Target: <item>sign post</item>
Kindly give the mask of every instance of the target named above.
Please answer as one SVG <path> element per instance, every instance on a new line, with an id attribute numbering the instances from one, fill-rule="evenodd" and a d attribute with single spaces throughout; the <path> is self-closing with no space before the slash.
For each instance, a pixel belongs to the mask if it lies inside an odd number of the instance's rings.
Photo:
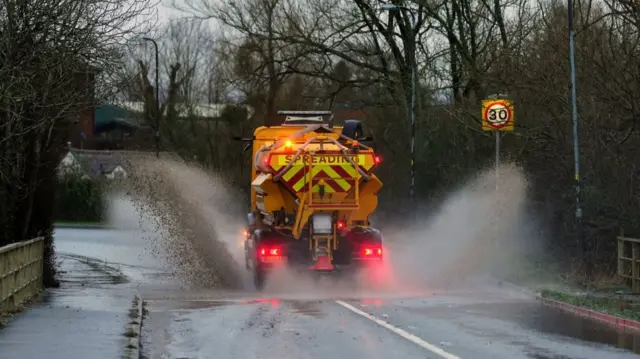
<path id="1" fill-rule="evenodd" d="M 500 151 L 501 139 L 501 132 L 513 132 L 515 127 L 514 114 L 514 107 L 512 101 L 508 99 L 508 96 L 504 94 L 495 94 L 482 101 L 482 130 L 494 132 L 495 136 L 495 153 L 496 179 L 499 180 Z M 497 187 L 499 182 L 497 181 L 496 186 Z"/>

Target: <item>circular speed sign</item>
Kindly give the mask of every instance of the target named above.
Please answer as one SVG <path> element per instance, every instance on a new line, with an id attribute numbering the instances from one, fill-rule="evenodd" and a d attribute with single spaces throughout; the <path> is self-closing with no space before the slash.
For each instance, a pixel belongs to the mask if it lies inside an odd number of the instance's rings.
<path id="1" fill-rule="evenodd" d="M 502 101 L 497 101 L 491 103 L 487 106 L 483 115 L 485 120 L 491 128 L 499 129 L 507 125 L 512 119 L 512 111 L 506 103 Z"/>

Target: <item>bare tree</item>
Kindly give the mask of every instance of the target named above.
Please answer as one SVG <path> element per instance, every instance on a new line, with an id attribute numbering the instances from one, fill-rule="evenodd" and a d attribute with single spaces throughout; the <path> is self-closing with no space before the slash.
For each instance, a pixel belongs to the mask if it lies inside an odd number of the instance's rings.
<path id="1" fill-rule="evenodd" d="M 0 200 L 3 204 L 0 213 L 0 245 L 45 235 L 45 284 L 54 284 L 52 234 L 56 171 L 70 127 L 83 112 L 89 111 L 97 95 L 86 89 L 91 88 L 97 73 L 109 73 L 121 57 L 121 43 L 143 29 L 136 24 L 140 18 L 148 15 L 149 0 L 120 1 L 22 0 L 3 0 L 0 6 L 0 75 L 4 80 L 0 85 L 0 91 L 3 95 L 0 104 L 0 178 L 3 184 L 0 190 Z"/>
<path id="2" fill-rule="evenodd" d="M 296 73 L 296 69 L 305 61 L 305 54 L 301 46 L 279 39 L 279 34 L 289 31 L 285 12 L 286 2 L 282 0 L 244 0 L 238 2 L 234 2 L 217 5 L 204 1 L 193 6 L 191 10 L 197 12 L 201 17 L 217 19 L 222 24 L 234 30 L 240 37 L 239 41 L 228 39 L 227 41 L 237 55 L 235 74 L 244 82 L 243 86 L 249 90 L 254 107 L 261 107 L 265 123 L 272 123 L 276 118 L 275 116 L 278 98 L 284 82 L 292 75 Z"/>
<path id="3" fill-rule="evenodd" d="M 187 10 L 198 17 L 212 20 L 225 34 L 223 59 L 225 83 L 243 89 L 250 101 L 268 113 L 283 104 L 296 107 L 358 101 L 368 112 L 367 125 L 374 130 L 379 149 L 387 160 L 381 174 L 385 183 L 382 196 L 402 197 L 406 184 L 402 175 L 408 156 L 406 124 L 403 120 L 410 94 L 410 71 L 415 51 L 419 82 L 419 193 L 426 199 L 435 200 L 473 172 L 492 162 L 493 141 L 479 129 L 480 100 L 491 92 L 507 92 L 516 102 L 518 136 L 507 136 L 503 143 L 504 156 L 522 164 L 531 176 L 533 202 L 554 237 L 549 246 L 565 254 L 573 251 L 572 137 L 566 11 L 565 3 L 555 0 L 528 1 L 518 0 L 390 1 L 413 10 L 414 18 L 406 11 L 382 11 L 378 0 L 239 0 L 219 5 L 201 0 Z M 583 165 L 587 234 L 606 259 L 612 252 L 613 227 L 622 224 L 640 233 L 639 171 L 634 159 L 638 154 L 638 108 L 640 9 L 635 1 L 575 1 L 577 79 Z"/>
<path id="4" fill-rule="evenodd" d="M 200 20 L 176 20 L 167 25 L 156 38 L 161 45 L 160 54 L 163 82 L 167 84 L 161 90 L 160 110 L 161 114 L 160 124 L 163 147 L 178 154 L 189 161 L 195 161 L 207 167 L 217 169 L 234 166 L 239 158 L 239 152 L 229 153 L 231 135 L 230 128 L 241 126 L 247 120 L 247 114 L 225 111 L 226 91 L 228 87 L 230 66 L 225 44 L 219 41 L 217 35 Z M 128 91 L 130 97 L 144 102 L 143 119 L 150 126 L 154 126 L 156 105 L 153 72 L 149 72 L 151 59 L 147 50 L 137 44 L 132 44 L 131 60 L 122 76 L 135 79 Z"/>

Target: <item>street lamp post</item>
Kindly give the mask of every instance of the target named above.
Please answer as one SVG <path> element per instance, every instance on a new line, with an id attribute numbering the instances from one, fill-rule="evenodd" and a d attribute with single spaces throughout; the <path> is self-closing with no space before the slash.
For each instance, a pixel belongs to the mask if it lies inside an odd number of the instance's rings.
<path id="1" fill-rule="evenodd" d="M 417 210 L 415 179 L 416 172 L 415 168 L 416 160 L 416 102 L 417 80 L 416 41 L 415 43 L 416 19 L 413 10 L 407 7 L 388 3 L 380 6 L 380 9 L 389 11 L 402 10 L 408 11 L 411 15 L 412 20 L 411 27 L 411 38 L 404 44 L 409 46 L 409 58 L 411 70 L 411 83 L 410 116 L 411 130 L 410 149 L 411 153 L 410 172 L 410 198 L 412 201 L 414 206 L 414 210 Z"/>
<path id="2" fill-rule="evenodd" d="M 575 34 L 573 20 L 573 4 L 572 0 L 567 0 L 568 12 L 569 49 L 570 63 L 571 99 L 572 111 L 573 133 L 574 161 L 575 200 L 576 204 L 575 218 L 576 224 L 576 235 L 577 243 L 580 249 L 583 261 L 586 265 L 587 277 L 591 275 L 589 265 L 590 261 L 586 256 L 586 248 L 582 224 L 582 216 L 583 214 L 581 206 L 580 158 L 579 133 L 579 128 L 577 104 L 575 62 Z"/>
<path id="3" fill-rule="evenodd" d="M 155 133 L 156 157 L 159 158 L 159 148 L 160 136 L 159 132 L 160 120 L 160 112 L 159 89 L 159 58 L 158 47 L 157 42 L 153 39 L 148 37 L 144 37 L 143 39 L 151 42 L 154 44 L 155 52 L 155 75 L 156 107 L 156 111 L 155 120 L 156 124 Z"/>

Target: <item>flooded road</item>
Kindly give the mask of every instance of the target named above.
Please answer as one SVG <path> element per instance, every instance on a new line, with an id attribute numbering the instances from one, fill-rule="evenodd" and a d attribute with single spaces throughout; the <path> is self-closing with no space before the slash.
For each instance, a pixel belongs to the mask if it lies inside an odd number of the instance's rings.
<path id="1" fill-rule="evenodd" d="M 349 358 L 476 358 L 593 359 L 637 358 L 640 353 L 640 336 L 622 333 L 597 322 L 567 314 L 556 309 L 543 306 L 525 294 L 502 288 L 494 288 L 480 283 L 475 287 L 458 291 L 430 292 L 408 295 L 393 293 L 384 295 L 366 294 L 336 297 L 331 295 L 319 297 L 289 293 L 267 296 L 251 291 L 185 291 L 171 279 L 155 257 L 148 253 L 146 244 L 137 232 L 127 230 L 57 229 L 56 244 L 61 270 L 62 288 L 49 292 L 43 302 L 27 310 L 0 332 L 0 358 L 120 358 L 124 347 L 123 329 L 127 321 L 126 315 L 132 294 L 139 293 L 147 300 L 149 313 L 142 330 L 143 352 L 144 358 Z M 38 346 L 30 345 L 34 339 Z"/>
<path id="2" fill-rule="evenodd" d="M 282 298 L 256 298 L 249 295 L 227 295 L 225 299 L 202 299 L 186 301 L 149 300 L 150 319 L 145 323 L 144 334 L 145 355 L 149 358 L 203 358 L 217 356 L 228 358 L 316 358 L 335 357 L 380 358 L 398 357 L 409 358 L 527 358 L 546 359 L 591 358 L 598 359 L 639 357 L 631 351 L 635 340 L 637 353 L 640 337 L 617 332 L 596 322 L 572 316 L 523 297 L 504 292 L 475 292 L 438 294 L 415 297 L 388 299 L 375 298 L 303 300 Z"/>

